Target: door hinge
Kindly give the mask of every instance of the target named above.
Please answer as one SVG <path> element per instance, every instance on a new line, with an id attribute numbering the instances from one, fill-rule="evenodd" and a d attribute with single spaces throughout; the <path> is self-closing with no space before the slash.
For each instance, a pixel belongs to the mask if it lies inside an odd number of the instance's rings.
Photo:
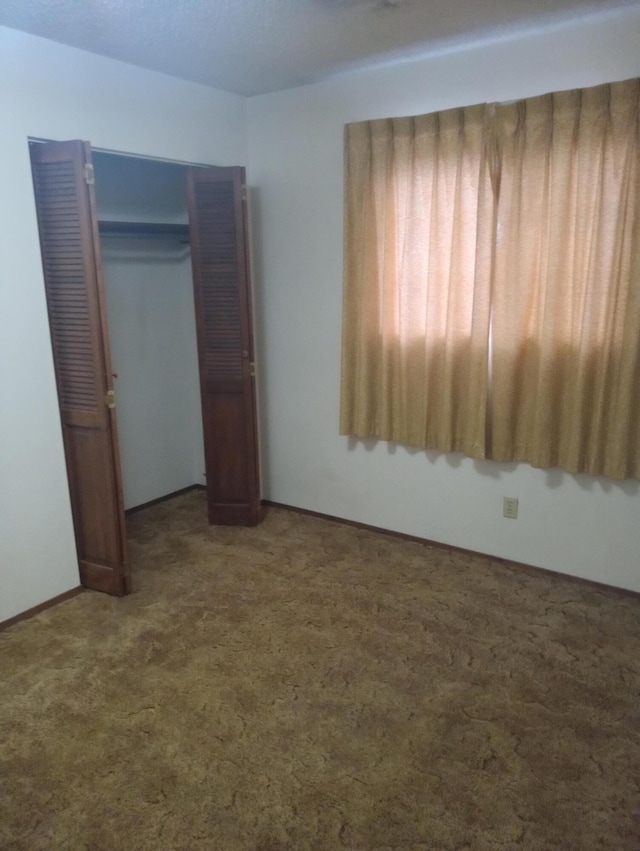
<path id="1" fill-rule="evenodd" d="M 256 367 L 254 362 L 250 362 L 249 365 L 249 373 L 250 377 L 255 377 L 256 373 Z"/>
<path id="2" fill-rule="evenodd" d="M 105 404 L 109 409 L 113 409 L 116 407 L 115 394 L 113 390 L 106 391 L 105 400 Z"/>
<path id="3" fill-rule="evenodd" d="M 84 166 L 84 176 L 85 182 L 89 185 L 95 185 L 95 180 L 94 169 L 93 164 L 87 163 Z"/>

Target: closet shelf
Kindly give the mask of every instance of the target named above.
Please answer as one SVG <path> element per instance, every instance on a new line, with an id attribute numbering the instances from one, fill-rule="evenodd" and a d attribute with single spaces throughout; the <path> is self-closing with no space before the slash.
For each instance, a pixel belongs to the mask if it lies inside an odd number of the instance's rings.
<path id="1" fill-rule="evenodd" d="M 98 220 L 99 232 L 102 237 L 137 238 L 172 240 L 188 243 L 190 238 L 189 225 L 146 222 L 138 222 L 103 220 Z"/>

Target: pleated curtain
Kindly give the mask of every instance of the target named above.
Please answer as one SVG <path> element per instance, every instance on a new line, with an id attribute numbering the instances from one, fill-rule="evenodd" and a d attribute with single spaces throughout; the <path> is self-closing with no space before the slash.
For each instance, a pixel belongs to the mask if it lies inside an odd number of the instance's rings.
<path id="1" fill-rule="evenodd" d="M 342 366 L 341 433 L 382 439 L 503 461 L 515 460 L 619 478 L 640 477 L 640 81 L 631 81 L 553 94 L 505 105 L 481 105 L 409 118 L 380 120 L 349 125 L 345 129 L 345 269 Z"/>
<path id="2" fill-rule="evenodd" d="M 460 450 L 472 455 L 483 454 L 487 390 L 486 354 L 488 345 L 492 251 L 489 236 L 495 208 L 484 141 L 486 109 L 481 106 L 416 117 L 358 123 L 346 127 L 345 277 L 341 433 L 379 437 L 419 446 L 433 446 L 445 451 Z"/>

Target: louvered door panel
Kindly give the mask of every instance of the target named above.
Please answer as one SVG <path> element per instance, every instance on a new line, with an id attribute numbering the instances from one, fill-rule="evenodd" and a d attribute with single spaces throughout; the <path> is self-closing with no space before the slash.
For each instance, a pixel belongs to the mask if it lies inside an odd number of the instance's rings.
<path id="1" fill-rule="evenodd" d="M 237 236 L 235 223 L 233 183 L 217 183 L 200 182 L 195 185 L 195 200 L 199 234 L 206 236 L 200 240 L 200 252 L 199 256 L 203 329 L 205 344 L 205 374 L 208 382 L 242 382 L 243 372 L 241 313 L 238 283 L 239 272 L 236 247 Z"/>
<path id="2" fill-rule="evenodd" d="M 111 389 L 111 373 L 101 281 L 100 260 L 92 185 L 85 180 L 85 166 L 90 166 L 90 147 L 81 142 L 32 145 L 31 156 L 50 329 L 81 582 L 88 587 L 120 595 L 129 589 L 123 507 L 115 413 L 106 406 L 106 395 Z"/>
<path id="3" fill-rule="evenodd" d="M 188 184 L 190 226 L 205 449 L 209 519 L 211 523 L 253 525 L 259 521 L 260 509 L 253 346 L 245 203 L 244 198 L 244 170 L 240 168 L 190 169 Z"/>

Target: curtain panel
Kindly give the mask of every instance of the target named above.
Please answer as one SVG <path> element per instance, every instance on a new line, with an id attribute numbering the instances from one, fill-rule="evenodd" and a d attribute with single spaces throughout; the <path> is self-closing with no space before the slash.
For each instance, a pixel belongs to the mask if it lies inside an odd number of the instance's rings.
<path id="1" fill-rule="evenodd" d="M 518 461 L 621 479 L 640 475 L 640 81 L 634 80 L 591 88 L 551 94 L 506 105 L 480 105 L 414 117 L 362 122 L 345 127 L 345 254 L 341 411 L 340 433 L 389 440 L 502 461 Z"/>

